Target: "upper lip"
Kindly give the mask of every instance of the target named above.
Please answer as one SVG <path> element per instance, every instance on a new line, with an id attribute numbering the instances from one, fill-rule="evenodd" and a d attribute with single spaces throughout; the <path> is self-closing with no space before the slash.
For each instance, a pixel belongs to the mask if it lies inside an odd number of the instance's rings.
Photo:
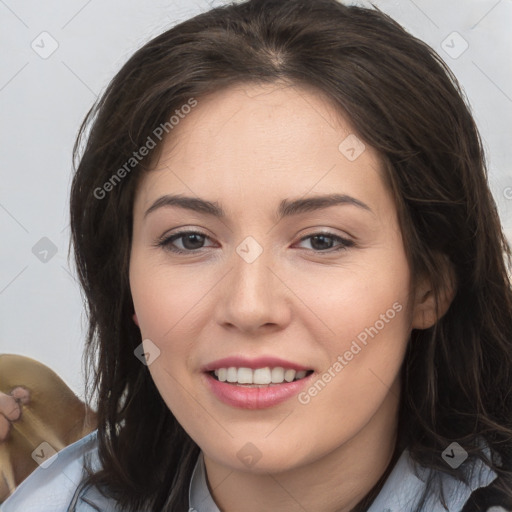
<path id="1" fill-rule="evenodd" d="M 207 372 L 213 371 L 222 368 L 236 367 L 237 368 L 248 368 L 255 369 L 269 367 L 271 368 L 280 367 L 287 369 L 302 370 L 308 370 L 312 369 L 302 365 L 275 357 L 267 356 L 263 356 L 251 359 L 240 356 L 233 356 L 216 360 L 203 366 L 202 371 Z"/>

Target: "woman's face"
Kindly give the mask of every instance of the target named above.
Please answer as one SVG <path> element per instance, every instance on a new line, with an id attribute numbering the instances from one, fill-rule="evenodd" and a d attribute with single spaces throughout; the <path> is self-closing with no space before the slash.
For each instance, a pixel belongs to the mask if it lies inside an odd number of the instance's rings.
<path id="1" fill-rule="evenodd" d="M 196 100 L 198 104 L 173 127 L 156 167 L 142 177 L 135 198 L 130 274 L 131 291 L 145 349 L 149 356 L 149 370 L 161 395 L 177 419 L 210 459 L 232 468 L 274 472 L 294 468 L 316 460 L 362 434 L 376 420 L 393 424 L 399 397 L 399 371 L 414 320 L 414 306 L 409 295 L 410 275 L 393 200 L 383 180 L 381 164 L 375 151 L 359 142 L 350 126 L 319 92 L 297 87 L 272 85 L 239 85 Z M 176 196 L 192 198 L 184 205 L 171 198 Z M 337 194 L 337 202 L 317 199 Z M 199 235 L 176 236 L 191 231 Z"/>

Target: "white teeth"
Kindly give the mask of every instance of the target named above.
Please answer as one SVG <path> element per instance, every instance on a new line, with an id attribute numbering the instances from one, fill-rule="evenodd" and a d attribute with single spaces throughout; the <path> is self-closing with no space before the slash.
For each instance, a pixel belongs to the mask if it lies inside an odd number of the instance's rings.
<path id="1" fill-rule="evenodd" d="M 233 367 L 227 368 L 219 368 L 213 371 L 219 381 L 224 382 L 252 385 L 259 385 L 280 384 L 284 382 L 291 382 L 305 377 L 309 373 L 305 370 L 297 371 L 293 369 L 285 369 L 281 367 L 270 368 L 270 367 L 259 368 L 254 370 L 250 368 L 242 367 L 239 368 Z"/>
<path id="2" fill-rule="evenodd" d="M 238 369 L 238 374 L 237 380 L 239 384 L 252 384 L 253 382 L 253 373 L 252 369 L 243 367 Z"/>
<path id="3" fill-rule="evenodd" d="M 291 382 L 294 380 L 296 373 L 296 371 L 292 369 L 287 369 L 284 373 L 284 380 L 288 381 L 286 382 Z"/>
<path id="4" fill-rule="evenodd" d="M 238 373 L 236 368 L 234 367 L 229 367 L 227 370 L 227 381 L 231 383 L 236 382 L 237 382 L 238 377 L 237 374 Z"/>
<path id="5" fill-rule="evenodd" d="M 267 368 L 255 369 L 253 375 L 252 380 L 253 380 L 252 384 L 270 384 L 272 381 L 271 376 L 271 372 L 270 368 L 266 367 Z"/>
<path id="6" fill-rule="evenodd" d="M 277 367 L 272 369 L 271 373 L 271 377 L 272 383 L 282 383 L 284 379 L 284 369 L 281 367 Z"/>

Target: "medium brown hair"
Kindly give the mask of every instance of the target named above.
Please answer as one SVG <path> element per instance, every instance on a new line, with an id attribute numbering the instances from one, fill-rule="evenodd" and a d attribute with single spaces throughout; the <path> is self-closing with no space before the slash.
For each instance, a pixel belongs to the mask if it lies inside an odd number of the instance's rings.
<path id="1" fill-rule="evenodd" d="M 326 94 L 348 118 L 362 140 L 380 153 L 397 207 L 405 248 L 413 276 L 428 275 L 437 295 L 444 287 L 446 260 L 454 270 L 457 291 L 448 312 L 430 329 L 412 331 L 402 369 L 402 390 L 397 443 L 398 452 L 407 448 L 415 461 L 433 471 L 418 510 L 430 499 L 445 500 L 438 483 L 443 473 L 467 482 L 472 463 L 478 458 L 487 462 L 499 475 L 500 493 L 511 496 L 512 422 L 512 296 L 507 271 L 510 266 L 510 253 L 489 188 L 480 136 L 455 76 L 431 48 L 405 31 L 401 26 L 379 10 L 342 5 L 334 0 L 253 0 L 219 7 L 174 26 L 139 49 L 120 70 L 85 119 L 75 147 L 77 166 L 71 189 L 71 230 L 78 273 L 85 296 L 89 320 L 86 360 L 93 373 L 90 391 L 97 393 L 99 454 L 103 469 L 88 479 L 115 499 L 128 511 L 185 511 L 188 507 L 188 484 L 200 449 L 176 421 L 158 392 L 147 369 L 132 353 L 141 342 L 140 330 L 132 323 L 133 308 L 128 277 L 134 195 L 139 178 L 158 156 L 158 147 L 146 158 L 137 163 L 100 198 L 93 192 L 103 186 L 174 112 L 189 101 L 238 83 L 287 83 L 312 87 Z M 442 451 L 455 440 L 470 454 L 467 461 L 454 470 L 441 457 Z M 364 511 L 377 493 L 376 487 L 357 508 Z M 488 460 L 479 443 L 484 438 L 493 455 Z"/>

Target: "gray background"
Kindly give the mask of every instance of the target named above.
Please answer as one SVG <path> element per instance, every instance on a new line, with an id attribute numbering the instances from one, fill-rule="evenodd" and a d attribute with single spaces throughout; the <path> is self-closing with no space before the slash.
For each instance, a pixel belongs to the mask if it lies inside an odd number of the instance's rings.
<path id="1" fill-rule="evenodd" d="M 83 398 L 83 376 L 81 364 L 85 323 L 81 297 L 68 256 L 69 232 L 68 203 L 71 174 L 71 150 L 80 122 L 97 96 L 132 53 L 145 42 L 176 23 L 222 2 L 181 0 L 110 0 L 34 1 L 0 0 L 0 123 L 1 150 L 0 155 L 0 353 L 15 353 L 33 357 L 55 370 L 79 396 Z M 401 0 L 377 0 L 372 3 L 388 13 L 412 33 L 434 47 L 453 70 L 464 88 L 482 134 L 487 152 L 491 185 L 507 235 L 512 240 L 512 129 L 512 68 L 510 64 L 512 52 L 512 0 Z M 370 2 L 352 2 L 369 7 Z"/>

